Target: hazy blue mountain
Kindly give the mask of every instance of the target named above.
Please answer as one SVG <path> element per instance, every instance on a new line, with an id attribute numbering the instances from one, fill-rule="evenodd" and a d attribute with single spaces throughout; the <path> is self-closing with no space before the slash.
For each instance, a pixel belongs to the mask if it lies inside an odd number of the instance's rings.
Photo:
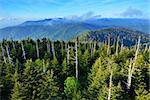
<path id="1" fill-rule="evenodd" d="M 0 29 L 0 39 L 8 38 L 17 39 L 22 39 L 30 37 L 35 39 L 37 38 L 41 38 L 45 37 L 49 38 L 53 40 L 68 40 L 84 32 L 84 31 L 101 29 L 106 28 L 126 28 L 134 30 L 137 30 L 146 33 L 148 33 L 149 29 L 148 31 L 149 25 L 148 20 L 140 19 L 130 19 L 112 18 L 95 18 L 84 20 L 77 19 L 75 20 L 64 18 L 50 18 L 52 19 L 48 19 L 33 21 L 27 21 L 21 24 L 16 26 L 8 27 Z"/>

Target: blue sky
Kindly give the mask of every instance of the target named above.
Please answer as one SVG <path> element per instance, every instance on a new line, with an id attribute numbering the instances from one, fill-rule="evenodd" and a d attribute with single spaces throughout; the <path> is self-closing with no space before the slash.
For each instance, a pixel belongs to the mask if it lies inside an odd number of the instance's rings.
<path id="1" fill-rule="evenodd" d="M 93 16 L 100 15 L 101 17 L 110 18 L 149 18 L 150 13 L 148 9 L 150 8 L 148 8 L 150 1 L 150 0 L 0 0 L 0 21 L 10 20 L 11 19 L 19 21 L 19 20 L 38 19 L 50 18 L 55 17 L 61 17 L 80 16 L 84 15 Z M 0 22 L 1 25 L 3 23 L 1 22 Z"/>

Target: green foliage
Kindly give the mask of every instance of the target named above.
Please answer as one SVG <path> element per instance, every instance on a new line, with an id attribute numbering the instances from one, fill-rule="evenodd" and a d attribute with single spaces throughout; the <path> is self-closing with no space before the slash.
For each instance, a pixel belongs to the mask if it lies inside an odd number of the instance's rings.
<path id="1" fill-rule="evenodd" d="M 65 81 L 64 85 L 65 85 L 64 89 L 64 93 L 65 93 L 67 97 L 72 98 L 75 96 L 76 96 L 76 95 L 79 90 L 78 91 L 79 87 L 79 84 L 75 77 L 67 77 L 67 79 Z"/>
<path id="2" fill-rule="evenodd" d="M 135 54 L 135 47 L 125 47 L 121 50 L 120 46 L 119 48 L 118 55 L 115 55 L 115 45 L 110 44 L 110 54 L 107 53 L 107 45 L 102 43 L 94 42 L 89 43 L 79 42 L 78 49 L 78 68 L 79 76 L 78 81 L 75 77 L 76 73 L 75 61 L 75 57 L 74 42 L 72 41 L 69 42 L 59 41 L 54 42 L 55 51 L 55 55 L 53 57 L 52 48 L 51 44 L 47 49 L 47 42 L 51 43 L 52 42 L 46 39 L 38 40 L 40 56 L 41 57 L 37 58 L 35 41 L 31 39 L 21 41 L 24 45 L 26 60 L 22 56 L 23 53 L 20 42 L 16 41 L 13 41 L 16 49 L 12 46 L 12 41 L 8 41 L 4 40 L 2 45 L 4 48 L 4 55 L 6 59 L 6 64 L 0 47 L 0 92 L 2 100 L 40 100 L 88 100 L 108 100 L 108 90 L 111 90 L 110 99 L 115 100 L 133 100 L 131 99 L 140 100 L 148 100 L 149 95 L 149 56 L 150 52 L 141 44 L 139 52 L 136 60 L 134 60 Z M 132 68 L 135 61 L 135 68 L 132 74 L 131 84 L 131 88 L 127 90 L 127 82 L 131 60 L 132 58 Z M 12 63 L 9 62 L 5 46 L 7 43 Z M 110 80 L 111 70 L 112 72 L 112 84 L 110 89 Z M 67 45 L 70 44 L 69 59 L 67 54 L 68 50 Z M 95 50 L 92 44 L 96 43 Z"/>

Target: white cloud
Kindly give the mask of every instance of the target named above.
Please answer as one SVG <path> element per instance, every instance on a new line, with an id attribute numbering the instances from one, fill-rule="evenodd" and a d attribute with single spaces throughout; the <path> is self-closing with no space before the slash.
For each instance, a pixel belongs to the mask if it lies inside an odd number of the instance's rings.
<path id="1" fill-rule="evenodd" d="M 123 12 L 120 14 L 121 16 L 126 17 L 139 17 L 143 15 L 143 12 L 141 10 L 134 8 L 130 7 L 128 8 Z"/>

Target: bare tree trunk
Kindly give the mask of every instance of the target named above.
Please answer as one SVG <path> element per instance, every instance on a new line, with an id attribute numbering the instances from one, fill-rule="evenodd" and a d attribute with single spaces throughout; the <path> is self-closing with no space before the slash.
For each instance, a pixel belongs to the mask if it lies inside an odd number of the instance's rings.
<path id="1" fill-rule="evenodd" d="M 114 38 L 113 44 L 114 48 L 116 43 L 116 38 Z"/>
<path id="2" fill-rule="evenodd" d="M 16 53 L 16 50 L 14 42 L 12 41 L 13 48 L 15 51 Z"/>
<path id="3" fill-rule="evenodd" d="M 51 42 L 52 48 L 53 58 L 56 57 L 55 52 L 54 42 Z"/>
<path id="4" fill-rule="evenodd" d="M 139 36 L 137 47 L 135 54 L 134 60 L 130 60 L 130 63 L 128 71 L 128 76 L 127 85 L 127 89 L 130 90 L 132 80 L 132 76 L 135 69 L 135 66 L 138 54 L 140 45 L 140 38 Z"/>
<path id="5" fill-rule="evenodd" d="M 93 56 L 96 50 L 96 41 L 94 42 L 93 51 Z"/>
<path id="6" fill-rule="evenodd" d="M 107 54 L 109 54 L 110 50 L 110 34 L 108 37 L 108 43 L 107 47 L 108 45 L 107 50 Z"/>
<path id="7" fill-rule="evenodd" d="M 118 57 L 118 53 L 119 43 L 119 35 L 117 38 L 116 50 L 116 54 Z"/>
<path id="8" fill-rule="evenodd" d="M 76 40 L 75 46 L 75 50 L 76 50 L 75 54 L 75 58 L 76 68 L 76 79 L 78 79 L 78 44 Z"/>
<path id="9" fill-rule="evenodd" d="M 111 94 L 112 82 L 112 78 L 113 70 L 111 68 L 110 73 L 109 83 L 108 96 L 108 100 L 112 99 L 111 98 Z M 110 64 L 110 66 L 111 66 L 111 65 Z"/>
<path id="10" fill-rule="evenodd" d="M 140 46 L 140 38 L 139 36 L 137 47 L 135 54 L 135 56 L 133 66 L 135 66 L 135 61 L 136 61 L 139 50 Z"/>
<path id="11" fill-rule="evenodd" d="M 68 44 L 67 57 L 67 63 L 69 63 L 69 62 L 70 58 L 69 60 L 70 56 L 70 48 L 69 44 Z"/>
<path id="12" fill-rule="evenodd" d="M 21 45 L 23 53 L 24 60 L 26 60 L 25 52 L 23 42 L 21 42 Z"/>
<path id="13" fill-rule="evenodd" d="M 39 58 L 39 52 L 38 41 L 36 41 L 36 48 L 37 54 L 37 58 Z"/>
<path id="14" fill-rule="evenodd" d="M 3 59 L 6 65 L 6 62 L 5 51 L 2 45 L 2 44 L 1 42 L 1 46 Z"/>
<path id="15" fill-rule="evenodd" d="M 123 46 L 123 38 L 122 40 L 121 47 L 121 51 L 120 51 L 121 53 L 124 47 Z"/>
<path id="16" fill-rule="evenodd" d="M 7 45 L 6 44 L 6 48 L 8 59 L 10 64 L 12 64 L 12 60 L 10 56 L 9 50 Z"/>
<path id="17" fill-rule="evenodd" d="M 48 40 L 47 43 L 47 51 L 50 55 L 50 44 Z"/>
<path id="18" fill-rule="evenodd" d="M 130 64 L 128 70 L 128 74 L 127 85 L 127 89 L 130 90 L 132 77 L 132 64 L 133 62 L 131 58 L 130 60 Z"/>

